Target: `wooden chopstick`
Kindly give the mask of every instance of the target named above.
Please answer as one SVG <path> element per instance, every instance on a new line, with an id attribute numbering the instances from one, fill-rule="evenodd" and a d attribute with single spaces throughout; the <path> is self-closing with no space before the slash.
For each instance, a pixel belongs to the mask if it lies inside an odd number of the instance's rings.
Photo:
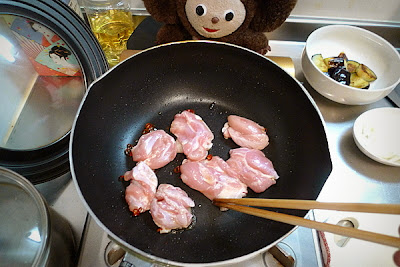
<path id="1" fill-rule="evenodd" d="M 216 202 L 216 206 L 224 207 L 229 209 L 256 216 L 281 222 L 297 226 L 296 225 L 314 229 L 321 231 L 337 234 L 344 236 L 351 237 L 363 240 L 381 244 L 394 247 L 396 248 L 400 248 L 400 238 L 395 237 L 352 228 L 314 221 L 291 215 L 284 214 L 250 207 L 220 202 Z"/>
<path id="2" fill-rule="evenodd" d="M 400 248 L 400 238 L 382 234 L 375 233 L 358 229 L 340 226 L 332 224 L 319 222 L 302 218 L 296 216 L 259 209 L 230 203 L 227 201 L 219 199 L 215 199 L 214 202 L 215 205 L 248 214 L 285 223 L 314 229 L 321 231 L 328 232 L 340 235 L 359 239 L 393 247 Z M 393 204 L 395 209 L 392 213 L 394 214 L 398 214 L 398 205 Z M 248 203 L 252 201 L 243 199 Z M 293 209 L 292 203 L 289 208 Z M 259 200 L 255 202 L 259 204 Z M 268 205 L 264 203 L 261 205 Z M 282 208 L 282 205 L 278 206 Z M 375 208 L 370 210 L 375 210 Z"/>
<path id="3" fill-rule="evenodd" d="M 351 203 L 329 202 L 320 202 L 312 200 L 272 199 L 246 198 L 242 198 L 240 199 L 214 199 L 214 203 L 228 203 L 240 205 L 245 205 L 261 207 L 281 208 L 292 209 L 299 209 L 303 210 L 316 209 L 334 210 L 343 211 L 363 212 L 372 213 L 397 214 L 400 214 L 400 204 L 385 204 L 363 203 Z"/>

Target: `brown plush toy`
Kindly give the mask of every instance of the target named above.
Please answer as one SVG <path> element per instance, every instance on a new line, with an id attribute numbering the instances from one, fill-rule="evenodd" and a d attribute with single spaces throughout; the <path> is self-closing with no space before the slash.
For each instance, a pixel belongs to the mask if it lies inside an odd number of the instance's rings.
<path id="1" fill-rule="evenodd" d="M 269 49 L 268 40 L 263 32 L 271 32 L 276 29 L 285 21 L 296 4 L 297 0 L 143 0 L 147 10 L 154 19 L 164 24 L 158 32 L 156 42 L 160 44 L 191 39 L 197 40 L 204 39 L 231 43 L 248 48 L 264 55 Z"/>

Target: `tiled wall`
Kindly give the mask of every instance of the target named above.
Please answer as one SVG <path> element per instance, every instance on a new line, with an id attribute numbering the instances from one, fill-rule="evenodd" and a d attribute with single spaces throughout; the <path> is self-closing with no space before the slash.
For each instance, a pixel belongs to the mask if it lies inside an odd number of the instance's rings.
<path id="1" fill-rule="evenodd" d="M 297 6 L 295 8 L 292 13 L 292 18 L 303 17 L 318 17 L 335 18 L 352 19 L 370 21 L 380 21 L 400 23 L 400 0 L 298 0 Z M 142 0 L 129 0 L 132 8 L 139 9 L 145 9 Z"/>
<path id="2" fill-rule="evenodd" d="M 339 18 L 373 21 L 380 21 L 400 23 L 400 0 L 323 0 L 299 0 L 291 15 L 294 17 L 298 16 L 315 17 Z"/>

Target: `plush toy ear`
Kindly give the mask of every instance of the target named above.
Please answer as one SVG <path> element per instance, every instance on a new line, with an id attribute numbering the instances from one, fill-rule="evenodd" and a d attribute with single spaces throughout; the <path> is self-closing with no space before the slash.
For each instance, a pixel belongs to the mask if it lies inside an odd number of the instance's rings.
<path id="1" fill-rule="evenodd" d="M 249 28 L 257 32 L 269 32 L 274 30 L 278 28 L 285 21 L 292 11 L 296 4 L 297 0 L 255 0 L 259 4 L 256 8 L 255 14 L 253 19 L 250 24 Z"/>
<path id="2" fill-rule="evenodd" d="M 147 10 L 154 19 L 160 22 L 166 23 L 167 24 L 175 24 L 179 22 L 178 14 L 177 13 L 176 0 L 143 0 L 145 6 Z"/>

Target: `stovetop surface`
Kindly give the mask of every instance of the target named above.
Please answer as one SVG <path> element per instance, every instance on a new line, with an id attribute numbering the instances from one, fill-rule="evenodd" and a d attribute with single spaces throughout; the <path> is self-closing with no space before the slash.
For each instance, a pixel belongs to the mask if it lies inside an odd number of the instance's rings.
<path id="1" fill-rule="evenodd" d="M 125 257 L 113 265 L 107 265 L 105 259 L 110 246 L 114 246 L 116 243 L 112 241 L 100 226 L 93 219 L 89 219 L 83 239 L 83 245 L 78 266 L 80 267 L 91 266 L 105 267 L 108 266 L 117 266 L 128 267 L 130 262 L 133 266 L 152 267 L 162 266 L 142 258 L 137 258 L 134 254 L 125 255 Z M 297 227 L 290 235 L 278 243 L 279 248 L 294 258 L 295 266 L 323 267 L 319 244 L 316 237 L 316 231 L 302 227 Z M 268 258 L 272 256 L 261 253 L 247 260 L 228 265 L 232 267 L 251 267 L 274 266 L 269 264 Z M 306 218 L 313 218 L 313 213 L 310 213 Z M 229 266 L 222 263 L 220 266 Z"/>

